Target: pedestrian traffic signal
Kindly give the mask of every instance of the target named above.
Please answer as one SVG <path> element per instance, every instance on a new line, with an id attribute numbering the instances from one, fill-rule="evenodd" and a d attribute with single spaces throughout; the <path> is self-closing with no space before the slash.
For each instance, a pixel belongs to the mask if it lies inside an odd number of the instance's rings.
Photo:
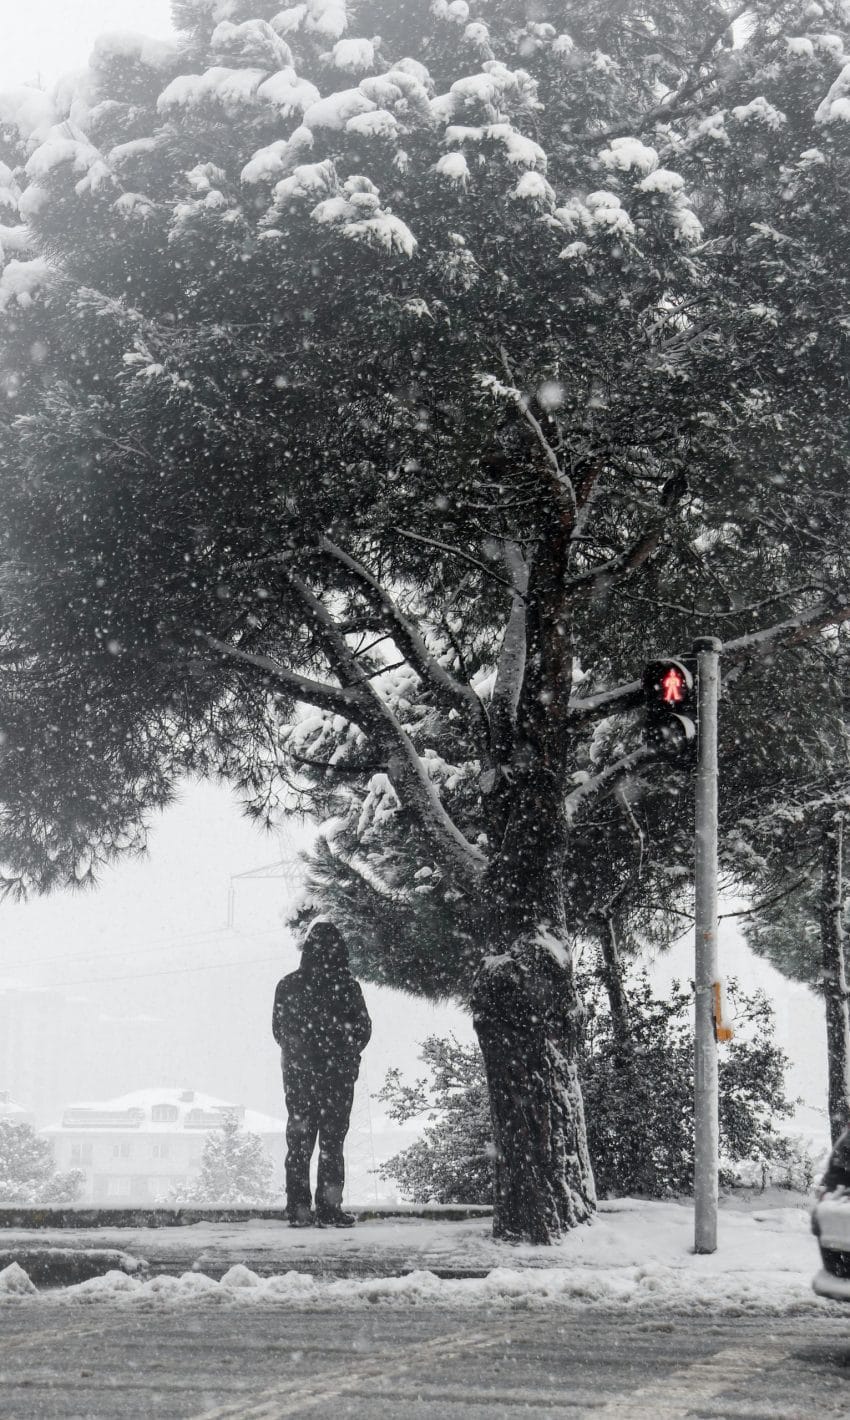
<path id="1" fill-rule="evenodd" d="M 655 660 L 647 664 L 644 675 L 644 698 L 646 710 L 646 730 L 648 738 L 671 749 L 678 749 L 696 739 L 694 678 L 689 668 L 678 659 Z"/>

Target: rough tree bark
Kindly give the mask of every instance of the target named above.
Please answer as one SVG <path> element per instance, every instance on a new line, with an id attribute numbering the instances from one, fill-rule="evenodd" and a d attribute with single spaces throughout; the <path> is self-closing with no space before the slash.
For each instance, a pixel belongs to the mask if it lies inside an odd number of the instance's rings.
<path id="1" fill-rule="evenodd" d="M 495 1197 L 494 1236 L 546 1244 L 590 1217 L 595 1207 L 595 1188 L 586 1143 L 582 1099 L 576 1060 L 582 1017 L 566 938 L 562 872 L 557 869 L 557 855 L 541 846 L 537 863 L 529 862 L 529 853 L 502 854 L 490 879 L 494 889 L 491 921 L 495 951 L 483 960 L 472 991 L 473 1021 L 482 1052 L 488 1081 L 495 1150 Z M 541 867 L 549 880 L 543 885 Z"/>
<path id="2" fill-rule="evenodd" d="M 850 1019 L 845 959 L 845 935 L 843 919 L 844 896 L 843 887 L 843 815 L 839 812 L 828 819 L 824 827 L 822 843 L 821 916 L 822 974 L 826 1020 L 828 1075 L 828 1108 L 831 1136 L 833 1144 L 850 1120 Z"/>
<path id="3" fill-rule="evenodd" d="M 496 1158 L 494 1235 L 546 1244 L 590 1217 L 595 1207 L 595 1189 L 588 1153 L 576 1059 L 582 1018 L 568 945 L 564 877 L 567 831 L 565 795 L 572 651 L 564 586 L 572 521 L 568 512 L 539 544 L 531 565 L 526 596 L 526 654 L 510 774 L 511 792 L 497 851 L 485 876 L 490 949 L 477 974 L 472 995 L 473 1017 L 487 1072 Z"/>

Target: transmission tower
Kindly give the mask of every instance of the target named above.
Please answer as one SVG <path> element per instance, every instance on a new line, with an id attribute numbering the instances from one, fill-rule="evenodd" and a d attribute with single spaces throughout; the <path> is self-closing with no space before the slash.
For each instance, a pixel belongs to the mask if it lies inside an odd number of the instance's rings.
<path id="1" fill-rule="evenodd" d="M 277 829 L 279 856 L 272 862 L 244 872 L 230 875 L 228 888 L 226 926 L 233 929 L 235 922 L 236 885 L 249 880 L 280 880 L 284 885 L 283 906 L 290 902 L 301 886 L 304 869 L 299 850 L 295 845 L 289 830 L 284 824 Z"/>

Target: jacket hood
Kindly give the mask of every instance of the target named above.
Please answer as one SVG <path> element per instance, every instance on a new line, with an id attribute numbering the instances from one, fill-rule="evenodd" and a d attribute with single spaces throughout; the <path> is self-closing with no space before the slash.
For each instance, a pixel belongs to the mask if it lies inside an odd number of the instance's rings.
<path id="1" fill-rule="evenodd" d="M 300 964 L 300 970 L 308 974 L 325 974 L 349 970 L 348 951 L 344 939 L 335 924 L 325 917 L 316 918 L 310 925 L 303 940 Z"/>

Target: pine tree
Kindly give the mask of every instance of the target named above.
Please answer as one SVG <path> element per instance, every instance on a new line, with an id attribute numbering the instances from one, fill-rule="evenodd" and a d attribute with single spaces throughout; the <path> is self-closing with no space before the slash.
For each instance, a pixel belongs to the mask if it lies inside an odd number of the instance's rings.
<path id="1" fill-rule="evenodd" d="M 60 1206 L 73 1203 L 78 1197 L 85 1178 L 83 1172 L 77 1169 L 62 1173 L 56 1173 L 52 1149 L 48 1141 L 39 1137 L 30 1125 L 0 1119 L 0 1202 Z"/>
<path id="2" fill-rule="evenodd" d="M 174 1191 L 172 1202 L 184 1204 L 226 1204 L 236 1206 L 254 1206 L 272 1202 L 272 1165 L 259 1136 L 243 1129 L 235 1112 L 229 1112 L 224 1116 L 221 1127 L 208 1135 L 204 1145 L 199 1175 L 194 1183 Z"/>
<path id="3" fill-rule="evenodd" d="M 493 1186 L 493 1144 L 487 1084 L 480 1052 L 476 1046 L 465 1046 L 454 1037 L 431 1036 L 421 1043 L 421 1059 L 429 1074 L 411 1086 L 404 1083 L 398 1068 L 389 1070 L 377 1097 L 386 1104 L 389 1117 L 400 1124 L 424 1115 L 428 1121 L 419 1140 L 379 1166 L 381 1175 L 398 1183 L 404 1195 L 416 1202 L 463 1203 L 491 1203 Z"/>
<path id="4" fill-rule="evenodd" d="M 96 47 L 85 92 L 0 100 L 3 189 L 21 216 L 0 281 L 2 324 L 3 658 L 1 855 L 10 887 L 87 881 L 105 859 L 143 844 L 146 818 L 184 773 L 225 775 L 261 817 L 290 802 L 333 817 L 312 891 L 332 891 L 364 973 L 471 1003 L 487 1066 L 498 1169 L 496 1233 L 544 1241 L 590 1216 L 594 1197 L 576 1065 L 583 1013 L 570 953 L 576 934 L 653 930 L 687 905 L 689 775 L 641 740 L 639 672 L 648 650 L 678 651 L 721 623 L 731 704 L 724 755 L 731 804 L 782 786 L 763 719 L 766 702 L 791 716 L 786 782 L 802 783 L 818 754 L 810 708 L 791 693 L 850 606 L 838 493 L 847 443 L 846 256 L 838 236 L 847 216 L 844 18 L 841 4 L 754 3 L 745 44 L 729 44 L 730 5 L 543 0 L 531 18 L 520 0 L 498 0 L 480 18 L 464 4 L 372 0 L 357 10 L 320 0 L 280 12 L 264 0 L 239 0 L 221 22 L 208 0 L 180 0 L 177 44 L 106 40 Z M 744 884 L 754 861 L 746 831 L 733 868 Z"/>

